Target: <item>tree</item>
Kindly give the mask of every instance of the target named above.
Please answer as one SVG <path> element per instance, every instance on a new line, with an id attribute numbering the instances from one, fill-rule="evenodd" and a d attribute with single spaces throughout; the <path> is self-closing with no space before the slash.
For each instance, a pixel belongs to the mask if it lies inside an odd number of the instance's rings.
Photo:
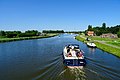
<path id="1" fill-rule="evenodd" d="M 4 31 L 0 31 L 0 36 L 5 36 L 6 35 Z"/>
<path id="2" fill-rule="evenodd" d="M 88 31 L 93 31 L 92 25 L 88 25 Z"/>
<path id="3" fill-rule="evenodd" d="M 117 34 L 117 35 L 120 39 L 120 30 Z"/>
<path id="4" fill-rule="evenodd" d="M 64 30 L 43 30 L 42 33 L 64 33 Z"/>
<path id="5" fill-rule="evenodd" d="M 117 34 L 119 37 L 120 33 L 120 25 L 113 26 L 109 27 L 106 27 L 106 23 L 104 23 L 103 22 L 102 27 L 96 26 L 98 27 L 93 27 L 93 29 L 91 25 L 88 25 L 88 29 L 86 30 L 93 30 L 97 36 L 100 36 L 101 34 L 108 33 Z"/>
<path id="6" fill-rule="evenodd" d="M 25 31 L 26 37 L 28 34 L 28 37 L 33 36 L 38 36 L 38 31 L 36 30 L 27 30 L 29 31 Z"/>
<path id="7" fill-rule="evenodd" d="M 105 31 L 106 27 L 106 23 L 103 23 L 102 25 L 102 29 L 104 29 Z"/>

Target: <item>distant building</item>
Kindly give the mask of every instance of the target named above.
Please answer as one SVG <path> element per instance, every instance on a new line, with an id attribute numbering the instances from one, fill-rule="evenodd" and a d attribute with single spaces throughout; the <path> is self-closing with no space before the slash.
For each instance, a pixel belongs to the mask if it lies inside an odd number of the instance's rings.
<path id="1" fill-rule="evenodd" d="M 102 34 L 101 37 L 104 38 L 118 38 L 117 34 L 108 33 L 106 34 Z"/>
<path id="2" fill-rule="evenodd" d="M 94 36 L 94 34 L 95 36 L 94 31 L 87 31 L 87 35 L 90 36 Z"/>

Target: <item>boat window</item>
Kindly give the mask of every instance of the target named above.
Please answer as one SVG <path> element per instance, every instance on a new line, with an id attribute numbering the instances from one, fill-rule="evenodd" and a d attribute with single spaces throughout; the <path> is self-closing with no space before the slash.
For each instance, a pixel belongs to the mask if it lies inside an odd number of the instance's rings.
<path id="1" fill-rule="evenodd" d="M 70 51 L 70 49 L 67 49 L 67 53 L 71 52 Z"/>
<path id="2" fill-rule="evenodd" d="M 77 46 L 73 47 L 76 49 L 79 49 L 79 47 Z"/>

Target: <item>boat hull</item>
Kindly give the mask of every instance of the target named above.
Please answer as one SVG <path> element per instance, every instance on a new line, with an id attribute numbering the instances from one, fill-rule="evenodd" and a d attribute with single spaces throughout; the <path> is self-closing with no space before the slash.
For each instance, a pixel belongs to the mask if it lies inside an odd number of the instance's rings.
<path id="1" fill-rule="evenodd" d="M 79 46 L 77 45 L 69 45 L 65 47 L 62 54 L 63 54 L 63 61 L 64 65 L 68 67 L 69 66 L 74 66 L 72 67 L 77 66 L 85 66 L 86 64 L 86 63 L 85 59 L 83 55 L 83 51 L 79 49 Z M 73 47 L 75 48 L 72 48 Z"/>
<path id="2" fill-rule="evenodd" d="M 87 43 L 87 46 L 92 48 L 96 48 L 96 45 L 93 43 Z"/>
<path id="3" fill-rule="evenodd" d="M 98 48 L 95 46 L 86 45 L 89 47 L 94 48 Z"/>
<path id="4" fill-rule="evenodd" d="M 85 59 L 64 59 L 63 63 L 64 63 L 65 66 L 85 66 L 86 64 L 86 63 Z"/>

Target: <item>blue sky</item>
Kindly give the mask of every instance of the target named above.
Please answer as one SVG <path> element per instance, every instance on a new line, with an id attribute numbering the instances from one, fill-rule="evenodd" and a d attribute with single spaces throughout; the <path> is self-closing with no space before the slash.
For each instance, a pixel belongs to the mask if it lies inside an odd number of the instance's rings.
<path id="1" fill-rule="evenodd" d="M 86 30 L 88 25 L 99 26 L 104 22 L 108 25 L 106 26 L 112 26 L 120 24 L 120 0 L 0 0 L 0 30 L 20 30 L 22 31 L 35 29 L 40 31 L 46 29 L 52 29 L 56 30 L 56 29 L 68 31 L 72 30 L 73 31 Z"/>

